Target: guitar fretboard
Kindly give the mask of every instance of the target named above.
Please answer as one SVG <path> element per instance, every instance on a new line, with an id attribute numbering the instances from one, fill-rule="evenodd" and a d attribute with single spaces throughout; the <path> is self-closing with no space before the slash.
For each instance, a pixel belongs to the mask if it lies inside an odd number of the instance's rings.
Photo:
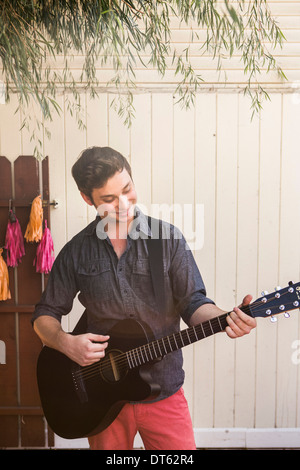
<path id="1" fill-rule="evenodd" d="M 225 330 L 225 329 L 228 324 L 226 318 L 229 312 L 212 319 L 170 335 L 164 337 L 141 346 L 126 352 L 127 361 L 130 369 L 146 364 L 193 343 Z M 243 308 L 246 313 L 250 314 L 250 310 Z"/>

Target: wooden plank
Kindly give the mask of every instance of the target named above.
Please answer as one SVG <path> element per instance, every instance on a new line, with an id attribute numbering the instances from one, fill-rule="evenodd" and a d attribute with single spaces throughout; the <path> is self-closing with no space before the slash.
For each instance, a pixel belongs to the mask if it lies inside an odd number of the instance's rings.
<path id="1" fill-rule="evenodd" d="M 42 286 L 41 275 L 36 273 L 34 263 L 37 247 L 37 243 L 27 243 L 24 239 L 25 245 L 25 251 L 26 255 L 22 258 L 22 262 L 18 267 L 17 273 L 18 285 L 18 303 L 23 304 L 35 304 L 39 298 L 42 291 Z M 23 199 L 27 201 L 31 199 L 33 201 L 35 197 L 39 195 L 41 190 L 39 176 L 39 165 L 37 160 L 32 156 L 19 156 L 14 163 L 15 198 L 20 200 Z M 16 214 L 20 223 L 22 232 L 24 235 L 30 216 L 31 206 L 27 207 L 16 207 Z"/>
<path id="2" fill-rule="evenodd" d="M 71 169 L 80 154 L 86 147 L 86 133 L 84 129 L 78 129 L 78 125 L 74 116 L 70 116 L 67 112 L 64 116 L 65 120 L 65 160 L 66 182 L 66 199 L 67 221 L 67 239 L 70 239 L 87 225 L 87 211 L 86 204 L 83 200 L 79 192 L 76 184 L 71 175 Z M 67 98 L 71 99 L 73 98 L 67 95 Z"/>
<path id="3" fill-rule="evenodd" d="M 18 430 L 19 416 L 0 416 L 0 448 L 18 447 L 19 443 L 19 435 Z"/>
<path id="4" fill-rule="evenodd" d="M 25 406 L 17 406 L 13 407 L 11 406 L 3 407 L 5 406 L 0 406 L 0 416 L 4 416 L 23 415 L 31 415 L 29 416 L 35 415 L 39 415 L 43 416 L 43 411 L 41 407 Z"/>
<path id="5" fill-rule="evenodd" d="M 59 201 L 59 208 L 54 210 L 51 209 L 51 232 L 54 244 L 55 255 L 58 253 L 67 240 L 66 239 L 66 204 L 65 197 L 66 185 L 65 162 L 65 155 L 64 150 L 65 146 L 64 125 L 64 115 L 62 110 L 61 115 L 55 117 L 52 122 L 47 122 L 47 127 L 51 135 L 51 139 L 44 138 L 44 151 L 46 155 L 49 155 L 49 183 L 51 190 L 51 196 Z M 64 102 L 62 96 L 58 96 L 57 101 L 61 109 L 64 110 Z"/>
<path id="6" fill-rule="evenodd" d="M 151 98 L 152 102 L 151 124 L 152 132 L 152 173 L 153 177 L 152 186 L 152 202 L 159 205 L 166 204 L 169 208 L 173 203 L 173 98 L 171 94 L 165 94 L 152 94 Z M 172 219 L 162 213 L 158 215 L 171 223 Z M 164 125 L 161 124 L 163 121 Z"/>
<path id="7" fill-rule="evenodd" d="M 291 280 L 295 282 L 299 281 L 300 239 L 300 194 L 299 177 L 300 171 L 299 148 L 300 140 L 299 136 L 300 108 L 296 103 L 292 96 L 283 96 L 282 129 L 281 187 L 280 204 L 279 284 L 283 287 Z M 299 422 L 299 409 L 298 404 L 299 388 L 299 366 L 291 360 L 292 346 L 299 338 L 299 311 L 293 311 L 290 318 L 286 319 L 282 314 L 278 318 L 278 357 L 276 419 L 276 427 L 296 427 Z"/>
<path id="8" fill-rule="evenodd" d="M 5 199 L 8 206 L 8 200 L 13 197 L 12 196 L 12 185 L 11 166 L 11 162 L 4 156 L 0 156 L 0 165 L 1 169 L 0 176 L 0 199 Z"/>
<path id="9" fill-rule="evenodd" d="M 42 346 L 40 341 L 35 334 L 30 323 L 31 313 L 18 313 L 16 318 L 18 335 L 18 351 L 23 352 L 18 355 L 19 381 L 19 390 L 18 403 L 21 407 L 25 405 L 37 406 L 40 404 L 36 379 L 36 363 L 38 354 Z M 44 173 L 45 193 L 41 194 L 41 184 L 43 180 L 43 175 L 40 175 L 40 166 L 37 160 L 31 156 L 21 156 L 14 162 L 15 195 L 16 199 L 22 200 L 34 199 L 37 195 L 48 196 L 47 192 L 47 159 L 44 165 Z M 17 301 L 22 304 L 34 304 L 39 300 L 42 290 L 42 276 L 36 272 L 33 262 L 35 257 L 38 243 L 25 243 L 25 248 L 26 254 L 17 270 L 18 288 Z M 45 446 L 45 430 L 44 419 L 40 416 L 32 417 L 27 415 L 26 420 L 23 417 L 20 422 L 21 446 Z M 15 210 L 21 226 L 23 234 L 25 232 L 30 215 L 31 207 L 19 207 Z M 50 210 L 48 205 L 45 209 L 46 213 Z"/>
<path id="10" fill-rule="evenodd" d="M 5 155 L 10 161 L 14 161 L 15 158 L 22 153 L 21 142 L 21 131 L 20 133 L 21 121 L 20 112 L 16 112 L 19 105 L 18 100 L 17 94 L 12 93 L 10 97 L 10 101 L 4 105 L 1 105 L 0 122 L 0 147 L 1 149 L 0 154 Z"/>
<path id="11" fill-rule="evenodd" d="M 215 220 L 216 202 L 215 198 L 216 184 L 216 95 L 212 94 L 197 95 L 196 102 L 195 145 L 195 204 L 203 204 L 204 210 L 204 236 L 203 245 L 200 249 L 195 251 L 195 257 L 206 287 L 208 296 L 214 301 L 215 295 Z M 214 379 L 215 375 L 214 364 L 214 352 L 215 338 L 211 337 L 199 342 L 195 347 L 194 382 L 194 427 L 206 427 L 213 426 L 214 418 Z"/>
<path id="12" fill-rule="evenodd" d="M 46 444 L 45 425 L 44 419 L 39 416 L 33 416 L 23 415 L 21 421 L 21 443 L 22 447 L 45 447 Z"/>
<path id="13" fill-rule="evenodd" d="M 20 369 L 20 406 L 40 406 L 40 400 L 38 390 L 36 372 L 36 367 L 38 356 L 42 348 L 42 343 L 34 331 L 31 324 L 31 313 L 23 313 L 19 315 L 19 347 L 22 352 L 19 359 Z"/>
<path id="14" fill-rule="evenodd" d="M 3 303 L 1 301 L 0 306 L 0 313 L 4 312 L 9 313 L 15 313 L 28 312 L 33 313 L 35 309 L 35 305 L 31 305 L 9 304 L 7 302 Z"/>
<path id="15" fill-rule="evenodd" d="M 131 162 L 130 157 L 130 130 L 124 123 L 123 118 L 119 116 L 114 108 L 113 103 L 114 99 L 118 100 L 118 97 L 114 95 L 108 95 L 108 103 L 107 107 L 108 113 L 108 145 L 118 151 L 126 158 Z"/>
<path id="16" fill-rule="evenodd" d="M 15 198 L 17 199 L 26 201 L 31 200 L 31 201 L 40 194 L 39 173 L 39 165 L 37 160 L 31 155 L 22 155 L 17 158 L 14 162 L 14 170 Z"/>
<path id="17" fill-rule="evenodd" d="M 241 303 L 246 294 L 252 294 L 254 301 L 257 296 L 257 285 L 258 223 L 259 165 L 259 120 L 256 115 L 251 121 L 251 104 L 249 98 L 239 95 L 239 102 L 238 160 L 237 228 L 237 304 Z M 235 415 L 234 426 L 239 427 L 254 427 L 255 393 L 256 341 L 256 331 L 236 341 L 235 372 Z"/>
<path id="18" fill-rule="evenodd" d="M 0 364 L 0 400 L 1 406 L 16 406 L 18 403 L 18 394 L 17 371 L 17 360 L 16 337 L 16 333 L 15 316 L 8 313 L 2 313 L 0 317 L 1 327 L 0 339 L 5 342 L 6 352 L 6 364 Z"/>
<path id="19" fill-rule="evenodd" d="M 50 215 L 51 208 L 49 199 L 50 195 L 49 172 L 49 160 L 47 156 L 42 160 L 40 165 L 41 177 L 41 181 L 42 187 L 41 189 L 43 205 L 43 231 L 45 228 L 47 222 L 47 228 L 51 229 L 51 219 Z M 49 276 L 49 274 L 43 274 L 42 279 L 43 284 L 42 289 L 46 287 Z"/>
<path id="20" fill-rule="evenodd" d="M 108 107 L 107 109 L 108 102 L 106 93 L 101 93 L 99 96 L 93 99 L 88 96 L 86 97 L 87 109 L 87 117 L 86 115 L 87 123 L 87 147 L 96 146 L 104 147 L 108 145 Z"/>
<path id="21" fill-rule="evenodd" d="M 5 342 L 6 350 L 6 364 L 0 364 L 0 401 L 3 406 L 16 406 L 18 402 L 17 367 L 16 352 L 16 335 L 15 316 L 1 311 L 0 322 L 0 339 Z M 17 97 L 13 95 L 9 104 L 1 105 L 0 122 L 0 138 L 1 154 L 7 156 L 10 163 L 20 152 L 21 147 L 20 145 L 21 139 L 18 131 L 20 127 L 20 117 L 19 113 L 14 113 L 17 106 Z M 1 244 L 3 244 L 7 225 L 8 215 L 8 199 L 13 197 L 11 169 L 3 157 L 0 157 L 0 199 L 6 199 L 7 207 L 0 208 L 0 216 Z M 19 437 L 18 426 L 19 418 L 16 416 L 0 416 L 0 447 L 17 447 L 19 443 Z M 15 301 L 14 282 L 14 276 L 13 271 L 10 267 L 9 271 L 12 299 L 4 302 L 0 302 L 1 308 L 8 306 Z"/>
<path id="22" fill-rule="evenodd" d="M 108 120 L 107 97 L 106 93 L 101 93 L 99 96 L 93 99 L 88 96 L 86 98 L 87 115 L 86 120 L 87 124 L 86 133 L 86 146 L 89 147 L 96 146 L 103 147 L 108 146 Z M 97 214 L 94 207 L 87 206 L 88 222 L 94 220 Z"/>
<path id="23" fill-rule="evenodd" d="M 49 161 L 48 157 L 45 157 L 42 162 L 41 165 L 42 175 L 42 186 L 41 190 L 42 194 L 43 208 L 44 221 L 47 220 L 47 223 L 49 228 L 51 227 L 50 214 L 50 207 L 51 207 L 47 202 L 49 203 L 50 188 L 49 187 Z"/>
<path id="24" fill-rule="evenodd" d="M 216 200 L 216 302 L 219 307 L 228 311 L 236 305 L 236 252 L 237 230 L 237 161 L 238 95 L 228 94 L 230 95 L 218 95 L 217 130 L 217 162 L 216 175 L 217 179 Z M 215 369 L 216 378 L 215 385 L 215 406 L 214 427 L 233 426 L 234 416 L 234 385 L 235 363 L 235 342 L 230 340 L 225 334 L 216 336 L 215 342 L 216 346 Z"/>
<path id="25" fill-rule="evenodd" d="M 12 199 L 13 194 L 12 185 L 11 163 L 5 156 L 0 156 L 0 198 L 5 204 L 0 209 L 0 247 L 4 247 L 5 243 L 7 226 L 9 213 L 9 200 Z M 4 301 L 0 301 L 0 307 L 12 304 L 14 301 L 14 272 L 12 268 L 8 268 L 9 278 L 9 287 L 11 295 L 11 299 Z M 2 254 L 4 260 L 6 261 L 6 250 L 4 250 Z"/>
<path id="26" fill-rule="evenodd" d="M 135 96 L 134 102 L 135 110 L 135 119 L 130 129 L 131 141 L 131 164 L 136 191 L 137 191 L 138 201 L 141 205 L 141 208 L 147 208 L 146 213 L 150 214 L 152 195 L 152 172 L 151 149 L 151 98 L 150 94 L 143 94 Z"/>
<path id="27" fill-rule="evenodd" d="M 260 183 L 259 206 L 258 259 L 258 289 L 259 293 L 265 290 L 272 292 L 278 283 L 278 257 L 279 235 L 280 168 L 281 128 L 281 95 L 272 94 L 270 102 L 266 104 L 261 114 L 260 127 L 260 163 L 259 172 Z M 255 422 L 256 427 L 275 427 L 276 396 L 277 324 L 271 324 L 268 319 L 258 319 L 257 336 L 257 356 Z"/>
<path id="28" fill-rule="evenodd" d="M 11 202 L 12 207 L 31 207 L 32 201 L 32 199 L 24 200 L 18 200 L 13 198 L 12 197 Z M 3 207 L 8 208 L 9 206 L 9 200 L 7 199 L 0 199 L 0 207 Z M 49 205 L 49 207 L 53 205 L 54 205 L 54 203 L 44 199 L 42 199 L 42 205 L 45 210 Z"/>
<path id="29" fill-rule="evenodd" d="M 65 199 L 66 209 L 66 242 L 74 236 L 81 230 L 87 226 L 88 220 L 88 214 L 87 205 L 81 196 L 74 179 L 71 173 L 71 169 L 80 154 L 86 147 L 86 129 L 79 129 L 75 117 L 70 115 L 67 111 L 65 103 L 64 118 L 64 127 L 65 131 L 64 138 L 64 144 L 65 152 L 64 156 L 65 188 L 65 194 L 61 197 Z M 71 331 L 82 314 L 83 308 L 77 298 L 74 301 L 71 315 L 63 319 L 63 326 L 67 331 Z M 86 117 L 86 107 L 83 111 L 85 123 Z M 66 100 L 73 98 L 69 96 L 66 96 Z"/>
<path id="30" fill-rule="evenodd" d="M 237 70 L 228 68 L 223 68 L 219 75 L 217 69 L 217 60 L 215 69 L 202 70 L 195 67 L 195 72 L 200 75 L 203 80 L 202 88 L 208 88 L 207 85 L 214 84 L 214 90 L 227 92 L 230 85 L 233 85 L 235 89 L 240 89 L 241 84 L 244 88 L 248 83 L 248 78 L 243 68 Z M 160 76 L 156 70 L 143 68 L 135 71 L 136 88 L 142 90 L 146 88 L 151 92 L 158 88 L 162 91 L 164 89 L 175 91 L 178 84 L 178 75 L 175 75 L 175 70 L 166 70 L 163 81 L 159 80 Z M 266 86 L 270 85 L 274 88 L 285 88 L 287 85 L 278 75 L 276 71 L 268 71 L 262 69 L 258 76 L 260 84 Z M 282 58 L 282 63 L 284 55 L 292 55 L 299 56 L 299 44 L 290 43 L 285 45 L 282 49 L 278 48 L 276 52 L 278 57 Z M 113 70 L 107 70 L 99 69 L 96 74 L 96 77 L 99 81 L 99 85 L 107 85 L 107 83 L 113 76 Z M 287 76 L 290 83 L 296 82 L 299 77 L 299 68 L 287 70 Z M 202 54 L 203 50 L 199 51 L 199 46 L 192 44 L 190 48 L 192 55 Z M 186 44 L 177 44 L 176 50 L 180 53 L 185 53 L 186 49 Z M 118 145 L 123 145 L 121 136 L 115 135 L 113 141 L 118 141 Z M 80 77 L 80 71 L 75 69 L 73 74 L 75 79 Z M 226 55 L 227 51 L 223 49 L 223 54 Z M 121 120 L 120 116 L 116 116 L 116 119 Z M 193 67 L 193 62 L 191 59 L 191 64 Z"/>
<path id="31" fill-rule="evenodd" d="M 186 29 L 172 31 L 172 46 L 177 49 L 190 46 L 194 53 L 191 53 L 190 58 L 193 68 L 205 72 L 215 72 L 215 81 L 218 77 L 217 68 L 217 59 L 204 50 L 200 51 L 200 48 L 207 38 L 207 33 L 206 29 L 196 31 L 198 35 L 198 41 L 190 44 L 189 38 L 192 30 Z M 227 50 L 222 49 L 223 55 L 220 60 L 224 70 L 239 71 L 239 74 L 244 68 L 243 60 L 241 62 L 241 51 L 236 51 L 230 58 Z M 281 55 L 276 58 L 277 64 L 284 67 L 284 69 L 299 70 L 299 54 L 292 56 L 283 55 L 281 51 Z M 286 44 L 300 44 L 300 34 L 298 29 L 287 29 L 283 28 L 282 31 L 286 38 L 286 42 L 283 45 L 283 52 Z M 158 75 L 155 68 L 151 67 L 146 68 L 139 62 L 139 58 L 135 56 L 137 64 L 135 71 L 139 71 L 140 76 L 144 72 L 147 77 L 151 71 L 151 76 L 156 76 L 158 84 L 159 82 Z M 170 76 L 175 72 L 177 65 L 171 53 L 165 60 L 167 70 Z M 96 67 L 97 73 L 100 74 L 100 70 L 105 71 L 106 75 L 113 69 L 112 60 L 103 65 Z M 85 56 L 77 55 L 74 60 L 74 70 L 83 67 Z M 64 64 L 64 58 L 60 58 L 60 60 L 56 60 L 56 69 L 63 70 Z M 126 66 L 127 60 L 127 56 L 120 59 L 124 66 Z M 150 56 L 144 53 L 144 60 L 148 61 Z M 260 69 L 266 71 L 266 65 Z"/>
<path id="32" fill-rule="evenodd" d="M 183 233 L 188 243 L 194 242 L 194 221 L 192 216 L 195 199 L 194 183 L 195 173 L 195 151 L 194 136 L 195 114 L 194 108 L 186 109 L 182 109 L 179 105 L 174 107 L 174 145 L 173 149 L 174 157 L 174 206 L 179 208 L 174 211 L 174 223 Z M 194 401 L 195 401 L 193 385 L 194 355 L 194 346 L 183 349 L 184 369 L 186 374 L 184 388 L 190 411 L 192 416 L 194 415 Z M 186 326 L 182 321 L 182 327 Z"/>

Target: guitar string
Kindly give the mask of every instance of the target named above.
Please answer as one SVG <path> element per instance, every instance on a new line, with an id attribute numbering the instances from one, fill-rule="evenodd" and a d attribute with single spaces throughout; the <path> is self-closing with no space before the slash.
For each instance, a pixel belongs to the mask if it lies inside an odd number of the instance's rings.
<path id="1" fill-rule="evenodd" d="M 154 359 L 156 359 L 161 356 L 156 353 L 155 349 L 160 349 L 158 344 L 160 343 L 162 345 L 168 339 L 174 343 L 175 348 L 167 352 L 169 353 L 175 351 L 177 342 L 183 342 L 182 338 L 180 338 L 186 330 L 181 331 L 170 335 L 166 337 L 155 340 L 145 345 L 142 345 L 129 351 L 120 354 L 115 360 L 115 364 L 120 366 L 128 364 L 127 353 L 130 353 L 130 359 L 133 364 L 139 361 L 141 357 L 145 360 L 144 355 L 148 356 L 146 351 L 146 353 L 141 351 L 141 348 L 147 348 L 149 356 L 151 357 L 151 353 L 150 350 L 152 350 Z M 110 359 L 103 359 L 102 361 L 98 361 L 83 369 L 79 371 L 75 371 L 76 376 L 85 377 L 89 376 L 94 373 L 95 368 L 98 375 L 99 369 L 104 370 L 107 365 L 107 369 L 111 369 Z M 217 317 L 210 321 L 213 327 L 219 326 L 219 322 Z M 212 334 L 210 330 L 207 335 L 203 334 L 203 337 L 198 339 L 202 339 Z M 199 329 L 201 328 L 201 324 L 194 326 Z M 198 330 L 198 334 L 196 337 L 202 332 Z M 184 343 L 181 347 L 185 347 Z M 142 365 L 141 363 L 135 365 Z M 146 362 L 150 362 L 147 359 Z"/>
<path id="2" fill-rule="evenodd" d="M 251 310 L 253 306 L 254 307 L 264 305 L 262 306 L 267 305 L 267 303 L 276 299 L 276 293 L 273 295 L 274 296 L 267 299 L 267 302 L 263 302 L 261 299 L 265 297 L 262 297 L 259 299 L 250 304 Z M 292 293 L 287 290 L 286 292 L 280 294 L 280 298 L 288 294 L 290 294 Z"/>
<path id="3" fill-rule="evenodd" d="M 156 354 L 154 344 L 158 345 L 159 350 L 159 342 L 165 346 L 164 342 L 168 339 L 176 338 L 175 341 L 180 339 L 181 335 L 187 330 L 182 330 L 181 332 L 175 333 L 164 338 L 159 339 L 133 349 L 125 353 L 121 353 L 115 360 L 115 364 L 120 367 L 121 367 L 129 363 L 127 353 L 130 353 L 131 357 L 130 359 L 133 364 L 135 363 L 136 366 L 145 364 L 144 354 L 148 353 L 143 353 L 141 349 L 147 347 L 149 355 L 152 356 L 149 352 L 151 346 L 156 359 L 161 356 Z M 109 358 L 107 358 L 90 365 L 74 373 L 77 377 L 84 378 L 89 378 L 95 375 L 98 375 L 99 371 L 111 370 L 111 363 Z M 256 313 L 259 311 L 257 306 L 263 306 L 264 308 L 259 310 L 264 311 L 269 301 L 276 299 L 275 294 L 273 298 L 269 298 L 267 302 L 257 301 L 250 305 L 256 308 Z M 219 322 L 218 317 L 215 317 L 209 321 L 213 329 L 217 324 L 219 328 Z M 175 351 L 177 348 L 169 350 L 168 353 Z M 194 328 L 201 327 L 201 324 L 194 326 Z M 280 296 L 282 297 L 290 292 L 286 292 Z M 223 316 L 225 317 L 231 312 L 228 312 Z M 206 337 L 203 333 L 202 339 Z M 143 363 L 140 362 L 142 356 Z M 149 362 L 148 358 L 145 362 Z M 207 336 L 211 335 L 210 332 Z"/>
<path id="4" fill-rule="evenodd" d="M 130 361 L 137 366 L 140 365 L 144 365 L 140 361 L 142 357 L 144 364 L 150 360 L 145 359 L 145 354 L 147 357 L 147 352 L 142 353 L 141 348 L 147 348 L 148 354 L 151 358 L 152 361 L 153 359 L 151 356 L 151 349 L 155 360 L 156 359 L 162 356 L 157 354 L 155 349 L 160 349 L 158 345 L 159 343 L 162 345 L 169 338 L 170 341 L 174 343 L 174 347 L 180 340 L 180 336 L 184 333 L 185 330 L 168 336 L 148 343 L 148 344 L 140 346 L 124 353 L 121 353 L 115 360 L 115 365 L 122 366 L 130 364 L 126 353 L 130 354 Z M 110 359 L 107 358 L 90 365 L 91 366 L 85 366 L 89 369 L 84 368 L 79 371 L 75 371 L 76 376 L 80 376 L 82 378 L 92 377 L 94 373 L 98 374 L 100 370 L 105 372 L 107 370 L 111 370 Z M 167 352 L 169 353 L 175 351 L 176 347 Z M 219 324 L 215 321 L 215 326 Z M 183 342 L 182 338 L 180 342 Z M 203 334 L 203 339 L 205 336 Z M 185 345 L 183 343 L 182 347 Z M 197 326 L 200 328 L 200 325 Z"/>
<path id="5" fill-rule="evenodd" d="M 144 363 L 145 363 L 144 353 L 142 353 L 141 348 L 147 346 L 149 352 L 151 345 L 154 354 L 157 359 L 161 355 L 157 355 L 154 346 L 154 342 L 157 346 L 159 342 L 164 345 L 164 341 L 168 338 L 176 337 L 179 341 L 181 335 L 185 330 L 182 331 L 177 333 L 173 335 L 169 335 L 169 337 L 162 338 L 158 340 L 155 340 L 147 345 L 143 345 L 130 351 L 131 359 L 130 357 L 131 362 L 137 366 L 140 365 L 144 365 L 140 362 L 142 357 Z M 75 374 L 83 378 L 92 377 L 94 373 L 98 374 L 100 369 L 105 372 L 106 368 L 111 370 L 111 366 L 110 359 L 104 359 L 88 366 L 80 371 L 76 371 Z M 121 353 L 115 360 L 118 366 L 121 366 L 129 363 L 126 353 Z M 218 316 L 210 320 L 212 327 L 216 326 L 216 323 L 219 327 Z M 256 302 L 257 305 L 263 305 L 265 310 L 267 303 L 260 302 Z M 173 352 L 176 348 L 169 351 L 167 352 Z M 224 315 L 226 318 L 229 312 Z M 196 327 L 201 325 L 201 324 L 194 326 Z M 268 301 L 272 300 L 272 297 Z M 203 336 L 202 340 L 205 336 L 204 334 Z"/>
<path id="6" fill-rule="evenodd" d="M 99 374 L 100 370 L 105 373 L 107 370 L 111 370 L 111 366 L 110 359 L 104 359 L 103 361 L 98 361 L 94 364 L 87 366 L 87 369 L 83 369 L 80 371 L 76 371 L 75 373 L 77 377 L 86 378 L 90 378 Z M 147 346 L 149 354 L 150 346 L 157 358 L 161 356 L 159 355 L 158 357 L 155 351 L 154 344 L 158 345 L 158 343 L 164 344 L 164 341 L 168 338 L 162 338 L 152 342 L 147 345 L 143 345 L 130 351 L 131 356 L 130 361 L 136 366 L 143 365 L 145 362 L 144 353 L 141 354 L 141 348 Z M 115 360 L 116 365 L 120 367 L 130 364 L 129 363 L 126 353 L 121 353 Z M 179 341 L 181 335 L 185 330 L 181 332 L 169 336 L 169 338 L 175 335 Z M 212 319 L 210 323 L 214 326 L 214 324 L 218 324 L 217 317 Z M 173 351 L 176 349 L 172 349 L 168 353 Z M 209 335 L 203 335 L 203 338 Z M 147 358 L 146 362 L 149 362 Z"/>

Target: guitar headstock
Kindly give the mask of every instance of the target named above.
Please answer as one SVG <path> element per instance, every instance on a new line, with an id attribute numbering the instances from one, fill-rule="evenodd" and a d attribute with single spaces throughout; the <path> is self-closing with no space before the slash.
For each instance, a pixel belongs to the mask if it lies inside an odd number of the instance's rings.
<path id="1" fill-rule="evenodd" d="M 250 305 L 250 310 L 253 317 L 265 317 L 263 318 L 271 317 L 272 322 L 278 320 L 274 315 L 284 313 L 286 317 L 290 315 L 286 312 L 296 309 L 300 307 L 300 282 L 294 284 L 293 282 L 289 282 L 288 286 L 284 288 L 277 287 L 274 292 L 270 294 L 266 292 L 262 292 L 262 297 L 259 298 Z"/>

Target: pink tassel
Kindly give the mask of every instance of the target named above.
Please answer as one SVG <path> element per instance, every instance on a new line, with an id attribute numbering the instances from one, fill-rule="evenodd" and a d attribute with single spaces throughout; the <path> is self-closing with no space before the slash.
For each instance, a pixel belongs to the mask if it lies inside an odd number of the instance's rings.
<path id="1" fill-rule="evenodd" d="M 12 212 L 10 211 L 7 229 L 6 233 L 5 246 L 7 250 L 7 266 L 12 267 L 16 267 L 20 263 L 22 258 L 25 254 L 24 243 L 20 225 L 18 220 Z"/>
<path id="2" fill-rule="evenodd" d="M 37 249 L 37 253 L 34 261 L 34 265 L 36 265 L 36 272 L 40 273 L 44 273 L 48 274 L 51 270 L 54 260 L 54 249 L 53 242 L 50 230 L 47 226 L 47 220 L 45 220 L 45 229 L 41 240 L 39 244 Z"/>

